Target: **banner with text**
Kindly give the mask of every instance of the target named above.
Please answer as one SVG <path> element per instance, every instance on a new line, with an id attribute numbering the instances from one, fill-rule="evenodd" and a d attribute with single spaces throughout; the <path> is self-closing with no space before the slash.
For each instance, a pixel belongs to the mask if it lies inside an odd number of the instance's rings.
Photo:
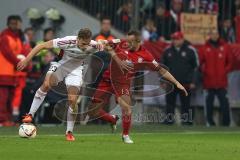
<path id="1" fill-rule="evenodd" d="M 186 39 L 190 41 L 193 44 L 204 44 L 204 43 L 208 37 L 209 31 L 212 30 L 217 30 L 217 17 L 216 15 L 198 14 L 192 14 L 184 13 L 182 14 L 181 15 L 181 30 L 184 34 Z"/>

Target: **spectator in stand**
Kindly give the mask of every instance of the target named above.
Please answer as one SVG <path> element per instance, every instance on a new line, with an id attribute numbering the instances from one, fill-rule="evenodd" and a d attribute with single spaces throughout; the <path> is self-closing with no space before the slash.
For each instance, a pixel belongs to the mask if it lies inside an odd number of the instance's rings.
<path id="1" fill-rule="evenodd" d="M 142 29 L 142 40 L 145 41 L 157 41 L 158 39 L 158 35 L 156 31 L 157 31 L 157 29 L 155 25 L 153 20 L 151 19 L 147 19 L 145 24 Z"/>
<path id="2" fill-rule="evenodd" d="M 49 52 L 49 50 L 47 49 L 43 49 L 45 50 L 41 50 L 39 54 L 38 55 L 37 57 L 36 55 L 36 60 L 33 60 L 39 62 L 39 63 L 35 65 L 37 66 L 32 66 L 40 73 L 41 73 L 46 69 L 44 68 L 48 67 L 48 63 L 47 65 L 45 61 L 44 63 L 44 56 L 48 54 Z M 45 30 L 44 28 L 43 35 L 43 40 L 37 42 L 37 44 L 38 44 L 54 39 L 55 35 L 55 32 L 53 28 L 46 28 Z M 56 55 L 58 55 L 59 52 L 60 54 L 60 50 L 58 49 L 50 49 L 50 52 L 56 53 L 55 54 L 55 59 L 59 58 Z"/>
<path id="3" fill-rule="evenodd" d="M 240 7 L 240 0 L 235 0 L 234 6 L 235 5 L 237 11 Z"/>
<path id="4" fill-rule="evenodd" d="M 220 39 L 218 31 L 211 31 L 210 36 L 210 38 L 202 48 L 201 47 L 200 53 L 200 57 L 201 71 L 203 75 L 203 86 L 207 93 L 206 100 L 206 116 L 207 125 L 210 126 L 215 126 L 215 123 L 213 119 L 213 114 L 214 100 L 215 96 L 217 96 L 220 104 L 220 109 L 223 116 L 222 123 L 222 125 L 227 126 L 231 125 L 230 124 L 229 104 L 227 96 L 228 77 L 227 76 L 231 69 L 232 62 L 230 49 L 228 45 L 223 41 Z"/>
<path id="5" fill-rule="evenodd" d="M 35 38 L 35 33 L 33 29 L 34 28 L 28 27 L 30 28 L 26 28 L 24 31 L 25 41 L 30 44 L 31 48 L 32 48 L 36 45 Z"/>
<path id="6" fill-rule="evenodd" d="M 154 14 L 154 4 L 153 0 L 143 0 L 140 8 L 140 12 L 143 13 L 143 17 L 146 13 L 146 15 L 151 16 Z"/>
<path id="7" fill-rule="evenodd" d="M 26 72 L 29 68 L 29 66 L 26 70 L 22 71 L 15 71 L 16 77 L 16 82 L 17 84 L 15 88 L 14 89 L 13 98 L 11 103 L 12 109 L 12 117 L 13 122 L 18 123 L 20 111 L 20 106 L 22 102 L 22 94 L 24 87 L 25 89 L 26 83 L 27 72 Z M 16 57 L 21 60 L 22 59 L 24 59 L 31 50 L 32 49 L 29 42 L 28 42 L 24 33 L 23 31 L 22 33 L 22 22 L 20 18 L 18 21 L 18 25 L 19 35 L 21 36 L 22 46 L 23 48 L 21 54 L 20 54 Z"/>
<path id="8" fill-rule="evenodd" d="M 236 33 L 236 42 L 239 43 L 240 43 L 240 8 L 238 9 L 237 9 L 236 13 L 236 17 L 234 18 Z"/>
<path id="9" fill-rule="evenodd" d="M 111 40 L 115 38 L 115 36 L 111 34 L 111 26 L 112 28 L 111 19 L 109 17 L 105 16 L 106 17 L 102 17 L 100 20 L 100 26 L 101 28 L 99 33 L 94 36 L 93 35 L 93 39 L 97 41 L 100 40 Z"/>
<path id="10" fill-rule="evenodd" d="M 130 2 L 126 2 L 128 3 L 125 3 L 118 9 L 117 13 L 117 17 L 115 25 L 116 27 L 117 28 L 126 33 L 127 32 L 129 31 L 130 27 L 131 20 L 132 8 L 132 3 Z"/>
<path id="11" fill-rule="evenodd" d="M 209 14 L 213 14 L 217 15 L 219 11 L 219 7 L 218 2 L 217 0 L 211 0 L 209 4 L 208 2 L 208 8 L 207 13 Z"/>
<path id="12" fill-rule="evenodd" d="M 198 65 L 198 58 L 197 54 L 196 49 L 192 47 L 189 43 L 185 41 L 183 33 L 179 32 L 176 32 L 171 36 L 172 40 L 172 45 L 169 47 L 163 52 L 162 63 L 168 67 L 173 76 L 177 78 L 180 83 L 184 86 L 189 94 L 188 96 L 181 94 L 180 90 L 176 89 L 176 88 L 170 93 L 166 95 L 166 105 L 167 103 L 166 112 L 167 116 L 166 123 L 169 124 L 173 124 L 174 122 L 174 112 L 176 105 L 176 99 L 178 95 L 180 96 L 181 108 L 181 116 L 182 124 L 192 124 L 193 116 L 193 111 L 190 104 L 191 93 L 194 88 L 195 90 L 196 76 Z"/>
<path id="13" fill-rule="evenodd" d="M 159 37 L 159 40 L 163 41 L 172 39 L 170 37 L 172 33 L 176 32 L 176 25 L 177 25 L 174 20 L 170 15 L 170 13 L 166 10 L 165 5 L 159 5 L 159 6 L 156 11 L 155 21 L 157 29 L 157 33 Z"/>
<path id="14" fill-rule="evenodd" d="M 191 0 L 190 3 L 189 8 L 190 12 L 194 13 L 209 14 L 218 14 L 218 8 L 219 10 L 218 2 L 215 0 Z"/>
<path id="15" fill-rule="evenodd" d="M 222 27 L 220 29 L 221 36 L 226 42 L 231 43 L 235 43 L 236 41 L 236 37 L 234 28 L 233 28 L 231 19 L 225 19 L 223 22 Z"/>
<path id="16" fill-rule="evenodd" d="M 15 124 L 12 121 L 12 108 L 11 104 L 13 98 L 14 90 L 17 84 L 16 79 L 16 68 L 15 68 L 21 57 L 23 49 L 23 44 L 21 40 L 21 38 L 19 34 L 19 21 L 22 21 L 21 20 L 20 16 L 16 15 L 12 15 L 7 18 L 7 28 L 1 32 L 0 39 L 0 93 L 0 125 L 3 126 L 11 126 Z"/>
<path id="17" fill-rule="evenodd" d="M 170 13 L 171 17 L 174 19 L 176 26 L 174 26 L 175 28 L 175 30 L 180 30 L 180 17 L 183 9 L 183 5 L 182 0 L 174 0 L 170 1 L 172 2 Z"/>

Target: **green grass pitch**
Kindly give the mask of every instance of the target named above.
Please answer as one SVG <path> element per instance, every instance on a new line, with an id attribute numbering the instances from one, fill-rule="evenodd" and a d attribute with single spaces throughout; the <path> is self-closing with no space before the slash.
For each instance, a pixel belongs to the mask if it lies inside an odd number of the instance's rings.
<path id="1" fill-rule="evenodd" d="M 18 128 L 0 128 L 0 160 L 99 160 L 167 160 L 240 160 L 240 135 L 239 128 L 221 128 L 191 127 L 186 127 L 155 125 L 138 125 L 133 128 L 131 136 L 134 141 L 134 144 L 122 144 L 120 132 L 111 135 L 109 126 L 103 125 L 98 126 L 92 125 L 87 126 L 78 126 L 75 131 L 76 141 L 74 142 L 69 142 L 65 141 L 64 132 L 65 127 L 61 126 L 48 127 L 38 126 L 38 136 L 34 139 L 26 139 L 18 137 Z"/>

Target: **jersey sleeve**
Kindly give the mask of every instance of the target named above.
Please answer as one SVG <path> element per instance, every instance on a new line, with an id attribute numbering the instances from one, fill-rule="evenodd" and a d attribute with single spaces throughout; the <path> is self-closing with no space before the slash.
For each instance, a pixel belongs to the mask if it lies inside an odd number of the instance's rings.
<path id="1" fill-rule="evenodd" d="M 53 47 L 55 48 L 66 49 L 71 47 L 75 47 L 77 42 L 76 37 L 77 36 L 68 36 L 66 37 L 53 39 Z"/>
<path id="2" fill-rule="evenodd" d="M 118 43 L 112 43 L 113 46 L 112 46 L 115 50 L 116 51 L 127 50 L 129 47 L 128 42 L 124 39 L 118 39 L 118 41 L 117 39 Z"/>
<path id="3" fill-rule="evenodd" d="M 144 58 L 142 63 L 138 63 L 137 68 L 141 69 L 145 69 L 149 70 L 158 71 L 160 67 L 159 63 L 157 62 L 150 52 L 146 50 L 144 53 L 144 57 L 142 58 Z"/>

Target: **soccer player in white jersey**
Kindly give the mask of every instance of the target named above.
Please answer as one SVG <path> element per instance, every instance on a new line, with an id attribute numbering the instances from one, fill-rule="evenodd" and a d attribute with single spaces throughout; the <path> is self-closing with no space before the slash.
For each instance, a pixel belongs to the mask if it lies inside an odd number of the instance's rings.
<path id="1" fill-rule="evenodd" d="M 77 114 L 75 113 L 77 110 L 77 101 L 79 93 L 79 89 L 83 82 L 82 77 L 83 64 L 83 59 L 88 55 L 96 52 L 103 49 L 103 44 L 99 43 L 95 41 L 91 40 L 92 32 L 88 28 L 84 28 L 79 31 L 77 36 L 66 36 L 68 37 L 54 39 L 38 45 L 32 49 L 32 50 L 29 54 L 25 59 L 18 63 L 17 67 L 18 71 L 24 69 L 35 55 L 36 55 L 43 49 L 60 48 L 64 52 L 62 59 L 58 62 L 52 62 L 48 72 L 47 73 L 44 81 L 40 88 L 36 92 L 29 113 L 25 115 L 22 121 L 25 123 L 31 123 L 34 115 L 44 100 L 47 93 L 52 87 L 57 85 L 61 81 L 65 79 L 65 83 L 67 87 L 68 97 L 68 105 L 67 122 L 66 139 L 69 141 L 74 141 L 75 139 L 72 133 L 73 132 L 74 122 Z M 113 59 L 117 58 L 115 55 Z"/>

